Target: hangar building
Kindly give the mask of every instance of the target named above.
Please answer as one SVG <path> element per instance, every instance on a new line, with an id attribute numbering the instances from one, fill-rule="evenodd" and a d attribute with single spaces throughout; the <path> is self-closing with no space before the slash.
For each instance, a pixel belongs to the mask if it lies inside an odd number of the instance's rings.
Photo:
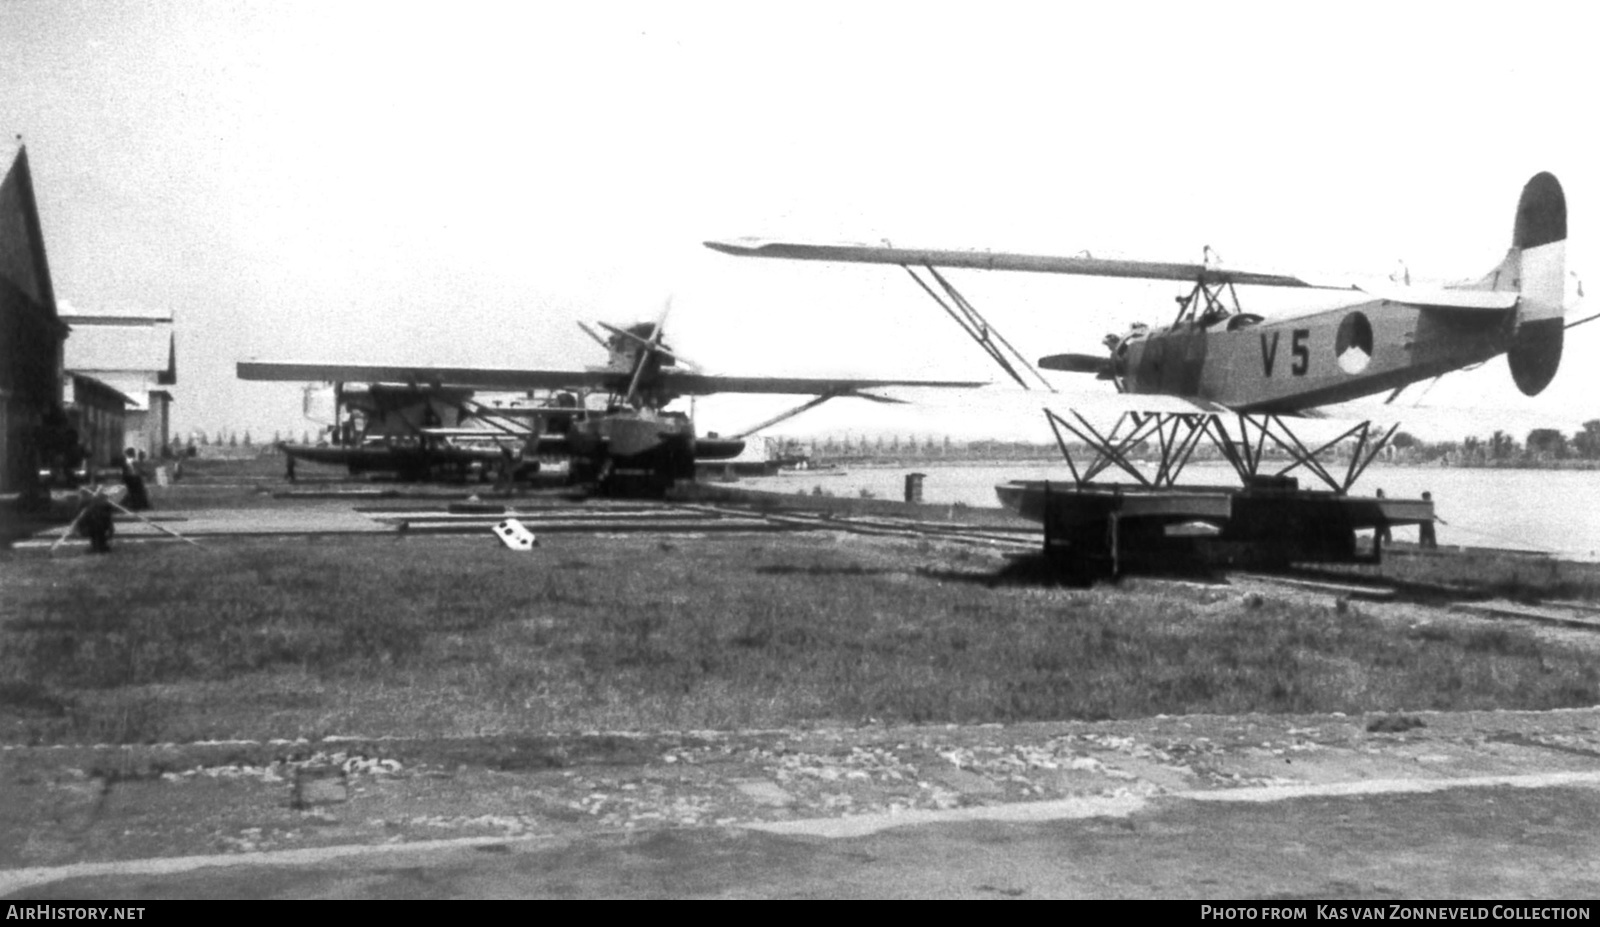
<path id="1" fill-rule="evenodd" d="M 176 382 L 175 343 L 171 313 L 124 310 L 90 313 L 64 305 L 60 318 L 72 328 L 64 350 L 64 365 L 69 374 L 89 377 L 128 397 L 122 446 L 145 452 L 150 458 L 158 458 L 171 440 L 170 422 L 171 388 Z"/>
<path id="2" fill-rule="evenodd" d="M 0 493 L 17 493 L 32 487 L 39 466 L 37 437 L 52 410 L 59 409 L 62 381 L 62 345 L 69 329 L 58 317 L 25 148 L 19 147 L 0 185 Z"/>

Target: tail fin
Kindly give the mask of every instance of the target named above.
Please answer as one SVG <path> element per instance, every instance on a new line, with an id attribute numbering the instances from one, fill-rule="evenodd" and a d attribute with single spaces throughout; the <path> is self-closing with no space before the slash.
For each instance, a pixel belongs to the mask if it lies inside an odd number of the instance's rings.
<path id="1" fill-rule="evenodd" d="M 1510 283 L 1519 293 L 1516 327 L 1507 356 L 1513 379 L 1524 395 L 1538 395 L 1552 380 L 1560 364 L 1563 346 L 1566 278 L 1565 265 L 1565 242 L 1567 234 L 1566 202 L 1561 185 L 1552 174 L 1545 172 L 1535 175 L 1523 188 L 1516 215 L 1512 248 L 1497 275 L 1509 271 Z"/>
<path id="2" fill-rule="evenodd" d="M 1566 200 L 1560 182 L 1548 171 L 1534 175 L 1522 189 L 1522 199 L 1517 200 L 1517 222 L 1513 227 L 1507 257 L 1481 280 L 1457 285 L 1462 290 L 1500 290 L 1517 292 L 1517 323 L 1506 352 L 1512 378 L 1524 395 L 1538 395 L 1555 377 L 1555 370 L 1562 365 L 1562 344 L 1566 328 Z"/>

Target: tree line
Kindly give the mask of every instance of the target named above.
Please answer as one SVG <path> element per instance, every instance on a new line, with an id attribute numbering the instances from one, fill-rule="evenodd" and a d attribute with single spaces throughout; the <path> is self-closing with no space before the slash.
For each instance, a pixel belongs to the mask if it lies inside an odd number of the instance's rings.
<path id="1" fill-rule="evenodd" d="M 190 431 L 186 439 L 180 439 L 179 443 L 186 447 L 254 447 L 256 443 L 249 428 L 241 431 L 226 428 L 218 430 L 214 435 L 203 429 L 195 428 Z M 274 446 L 283 440 L 293 442 L 297 439 L 293 432 L 286 433 L 276 430 L 267 446 Z M 306 444 L 312 443 L 311 433 L 306 429 L 298 436 L 299 443 Z"/>
<path id="2" fill-rule="evenodd" d="M 1552 428 L 1532 428 L 1521 442 L 1511 433 L 1499 429 L 1486 438 L 1471 435 L 1460 440 L 1426 441 L 1403 431 L 1394 435 L 1388 460 L 1399 463 L 1420 463 L 1464 466 L 1534 464 L 1556 461 L 1600 461 L 1600 418 L 1584 422 L 1581 429 L 1569 435 Z M 783 454 L 806 454 L 813 459 L 938 458 L 953 460 L 991 460 L 1048 458 L 1060 455 L 1056 443 L 989 440 L 956 441 L 947 435 L 848 435 L 778 440 Z M 195 428 L 187 435 L 186 447 L 254 447 L 256 442 L 250 430 L 221 429 L 214 434 Z M 274 432 L 269 446 L 297 437 L 292 433 Z M 299 443 L 312 444 L 312 434 L 307 429 L 298 436 Z M 1196 458 L 1205 459 L 1211 456 L 1204 447 L 1197 449 Z M 1136 446 L 1135 453 L 1150 453 L 1154 448 Z"/>
<path id="3" fill-rule="evenodd" d="M 1487 437 L 1470 436 L 1458 440 L 1426 441 L 1404 431 L 1396 433 L 1383 459 L 1395 463 L 1467 466 L 1494 466 L 1541 465 L 1563 460 L 1582 467 L 1582 461 L 1600 461 L 1600 418 L 1584 422 L 1581 429 L 1569 435 L 1552 428 L 1534 428 L 1520 441 L 1508 431 L 1498 430 Z M 845 436 L 782 440 L 785 453 L 807 452 L 813 460 L 846 459 L 860 460 L 916 458 L 941 458 L 951 460 L 995 460 L 1052 458 L 1061 455 L 1056 443 L 988 440 L 954 441 L 948 436 Z M 1151 442 L 1139 442 L 1127 450 L 1137 457 L 1160 452 Z M 1213 448 L 1203 444 L 1194 449 L 1193 459 L 1204 460 L 1220 458 Z M 1068 444 L 1074 454 L 1090 450 L 1073 441 Z M 1267 457 L 1279 457 L 1282 453 L 1269 445 L 1264 449 Z"/>
<path id="4" fill-rule="evenodd" d="M 1538 428 L 1530 430 L 1522 442 L 1506 431 L 1498 430 L 1486 438 L 1471 436 L 1458 441 L 1427 442 L 1404 432 L 1397 433 L 1393 441 L 1396 461 L 1464 466 L 1538 464 L 1560 461 L 1600 461 L 1600 419 L 1585 421 L 1580 429 L 1569 436 L 1555 428 Z"/>

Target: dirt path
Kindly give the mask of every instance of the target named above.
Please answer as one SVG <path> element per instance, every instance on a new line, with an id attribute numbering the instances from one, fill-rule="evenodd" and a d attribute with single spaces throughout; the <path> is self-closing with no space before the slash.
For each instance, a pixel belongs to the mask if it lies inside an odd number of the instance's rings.
<path id="1" fill-rule="evenodd" d="M 1138 722 L 630 735 L 175 745 L 126 748 L 13 748 L 0 753 L 0 893 L 12 898 L 161 897 L 751 896 L 1594 897 L 1600 893 L 1600 839 L 1590 825 L 1600 811 L 1600 709 L 1539 713 L 1493 712 L 1358 718 L 1341 716 L 1160 718 Z"/>

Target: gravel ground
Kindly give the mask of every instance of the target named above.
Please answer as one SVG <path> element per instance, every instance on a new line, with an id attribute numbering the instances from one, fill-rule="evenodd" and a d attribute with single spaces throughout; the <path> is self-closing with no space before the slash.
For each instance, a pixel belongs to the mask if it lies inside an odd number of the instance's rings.
<path id="1" fill-rule="evenodd" d="M 607 733 L 445 740 L 329 740 L 318 743 L 219 743 L 133 747 L 8 748 L 0 756 L 0 893 L 35 889 L 71 877 L 111 878 L 161 860 L 181 871 L 308 861 L 371 849 L 437 848 L 443 840 L 479 846 L 597 846 L 677 835 L 762 831 L 792 836 L 853 837 L 941 823 L 1119 818 L 1177 804 L 1365 796 L 1369 799 L 1506 786 L 1591 790 L 1600 785 L 1600 710 L 1501 712 L 1370 716 L 1166 717 L 1134 722 L 729 732 Z"/>

